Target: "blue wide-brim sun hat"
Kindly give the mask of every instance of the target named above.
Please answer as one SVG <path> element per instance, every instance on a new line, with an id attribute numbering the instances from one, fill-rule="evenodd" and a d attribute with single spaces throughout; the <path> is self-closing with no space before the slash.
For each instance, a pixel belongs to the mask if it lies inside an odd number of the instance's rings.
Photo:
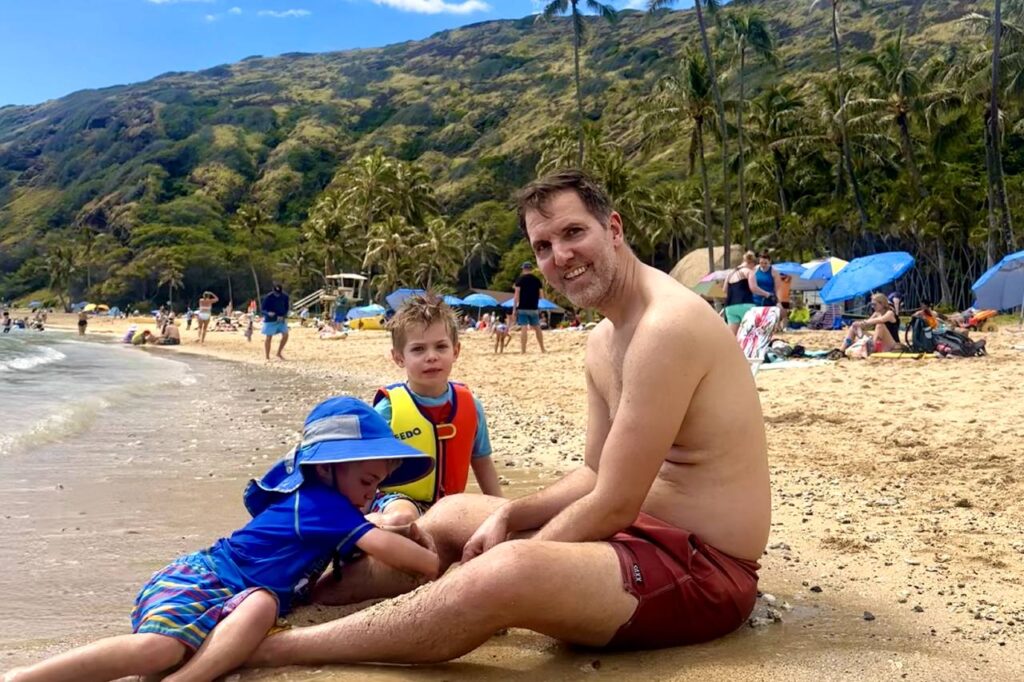
<path id="1" fill-rule="evenodd" d="M 388 423 L 371 407 L 356 398 L 341 396 L 324 400 L 310 412 L 305 421 L 302 442 L 290 451 L 259 479 L 249 481 L 243 496 L 246 508 L 254 516 L 267 508 L 279 495 L 295 492 L 305 481 L 303 467 L 307 465 L 340 463 L 384 459 L 400 459 L 400 465 L 380 483 L 381 487 L 406 485 L 427 475 L 434 469 L 434 461 L 432 457 L 403 443 L 394 436 Z"/>

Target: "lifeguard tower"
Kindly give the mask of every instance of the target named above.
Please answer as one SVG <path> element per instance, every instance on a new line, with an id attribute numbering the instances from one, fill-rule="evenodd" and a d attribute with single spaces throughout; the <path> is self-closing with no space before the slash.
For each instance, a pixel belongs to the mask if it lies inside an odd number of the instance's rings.
<path id="1" fill-rule="evenodd" d="M 327 283 L 325 287 L 309 294 L 293 303 L 293 308 L 300 310 L 305 307 L 320 305 L 326 310 L 331 309 L 336 301 L 344 297 L 349 307 L 361 304 L 365 291 L 366 283 L 368 278 L 362 275 L 353 273 L 341 273 L 326 276 Z"/>

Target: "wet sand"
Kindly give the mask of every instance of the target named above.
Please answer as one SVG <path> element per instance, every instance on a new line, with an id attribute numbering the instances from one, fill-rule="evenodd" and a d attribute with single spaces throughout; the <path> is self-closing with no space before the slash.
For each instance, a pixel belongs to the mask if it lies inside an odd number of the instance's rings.
<path id="1" fill-rule="evenodd" d="M 612 674 L 647 679 L 929 679 L 1021 679 L 1024 671 L 1020 648 L 1024 633 L 1024 484 L 1018 466 L 1024 441 L 1022 364 L 1024 336 L 1005 328 L 987 336 L 992 356 L 969 360 L 873 360 L 759 373 L 757 381 L 768 429 L 773 492 L 773 531 L 763 565 L 755 624 L 711 644 L 659 652 L 612 654 L 571 649 L 529 632 L 514 630 L 452 664 L 427 668 L 343 667 L 243 673 L 241 679 L 550 679 Z M 248 344 L 240 334 L 211 333 L 201 349 L 183 329 L 184 346 L 149 351 L 175 353 L 203 365 L 204 383 L 224 392 L 196 396 L 200 415 L 223 414 L 217 440 L 193 444 L 190 467 L 175 459 L 133 468 L 37 468 L 14 486 L 1 468 L 4 500 L 21 484 L 20 508 L 37 521 L 4 518 L 0 529 L 0 584 L 8 597 L 11 572 L 30 576 L 31 587 L 0 618 L 0 669 L 99 635 L 126 632 L 131 600 L 147 574 L 178 552 L 195 549 L 242 522 L 241 485 L 287 447 L 308 407 L 327 394 L 346 390 L 368 399 L 374 386 L 403 378 L 388 357 L 388 340 L 382 332 L 355 333 L 346 340 L 319 341 L 311 330 L 293 328 L 284 363 L 264 364 L 260 337 Z M 548 355 L 540 356 L 531 338 L 528 355 L 493 356 L 491 337 L 467 334 L 454 377 L 471 385 L 487 408 L 497 466 L 510 495 L 524 494 L 580 462 L 585 424 L 582 364 L 585 333 L 547 334 Z M 792 335 L 809 349 L 838 346 L 838 333 Z M 311 607 L 295 613 L 295 624 L 324 620 L 339 612 Z M 115 333 L 127 324 L 93 321 L 90 334 Z M 211 425 L 198 419 L 187 430 L 205 434 Z M 174 511 L 151 520 L 143 515 L 160 508 Z M 215 363 L 192 353 L 248 363 Z M 266 444 L 254 452 L 253 432 Z M 110 481 L 118 481 L 120 494 L 110 494 Z M 82 528 L 69 541 L 68 526 Z"/>

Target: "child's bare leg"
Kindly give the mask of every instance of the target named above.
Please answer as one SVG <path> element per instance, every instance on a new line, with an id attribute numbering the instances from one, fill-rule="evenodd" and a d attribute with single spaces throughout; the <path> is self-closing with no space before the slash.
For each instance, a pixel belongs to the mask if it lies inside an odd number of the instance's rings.
<path id="1" fill-rule="evenodd" d="M 179 663 L 186 651 L 185 645 L 171 637 L 150 633 L 138 633 L 107 638 L 69 651 L 28 667 L 12 670 L 3 677 L 3 682 L 97 682 L 117 679 L 132 675 L 152 675 L 168 669 Z"/>
<path id="2" fill-rule="evenodd" d="M 163 682 L 184 682 L 194 680 L 212 680 L 240 666 L 256 649 L 276 621 L 278 606 L 276 598 L 269 591 L 259 590 L 248 596 L 221 622 L 214 628 L 189 662 L 179 670 L 166 678 Z"/>

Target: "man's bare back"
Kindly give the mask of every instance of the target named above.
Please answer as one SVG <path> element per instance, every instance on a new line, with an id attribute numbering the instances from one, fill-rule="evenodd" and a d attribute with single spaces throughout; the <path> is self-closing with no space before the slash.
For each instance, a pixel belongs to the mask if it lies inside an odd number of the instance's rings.
<path id="1" fill-rule="evenodd" d="M 686 363 L 699 367 L 704 373 L 665 460 L 641 510 L 672 525 L 692 531 L 717 548 L 741 559 L 758 560 L 767 541 L 771 511 L 765 436 L 761 409 L 748 365 L 727 329 L 709 305 L 670 277 L 657 270 L 642 265 L 641 278 L 642 316 L 676 315 L 701 332 L 681 341 L 678 350 Z M 594 388 L 607 407 L 609 424 L 614 421 L 621 394 L 623 360 L 634 337 L 636 324 L 617 329 L 607 318 L 593 331 L 587 346 L 586 367 Z M 650 409 L 659 409 L 660 386 L 650 386 Z"/>

